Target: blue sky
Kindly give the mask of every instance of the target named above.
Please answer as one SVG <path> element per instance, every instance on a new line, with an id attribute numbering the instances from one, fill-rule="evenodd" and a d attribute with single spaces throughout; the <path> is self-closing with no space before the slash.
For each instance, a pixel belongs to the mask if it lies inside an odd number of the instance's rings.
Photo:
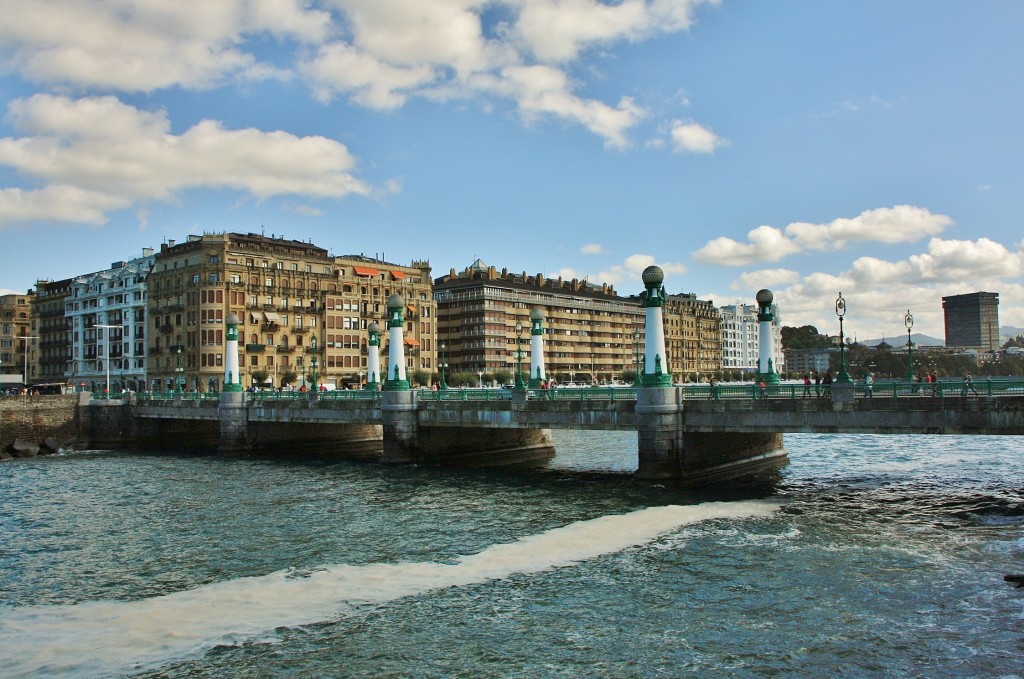
<path id="1" fill-rule="evenodd" d="M 224 0 L 196 3 L 84 0 L 0 0 L 2 15 L 20 19 L 0 26 L 0 289 L 22 291 L 39 279 L 93 272 L 162 242 L 201 232 L 252 231 L 311 241 L 338 254 L 378 254 L 400 264 L 429 258 L 436 276 L 480 258 L 499 268 L 612 283 L 624 295 L 641 291 L 640 272 L 652 262 L 664 267 L 668 292 L 694 292 L 721 305 L 750 300 L 762 286 L 774 290 L 784 323 L 835 332 L 834 298 L 841 291 L 848 301 L 847 331 L 862 338 L 903 335 L 903 313 L 913 311 L 916 331 L 942 338 L 941 296 L 983 290 L 1001 293 L 1001 323 L 1024 327 L 1024 133 L 1024 4 L 1017 1 L 727 0 Z"/>

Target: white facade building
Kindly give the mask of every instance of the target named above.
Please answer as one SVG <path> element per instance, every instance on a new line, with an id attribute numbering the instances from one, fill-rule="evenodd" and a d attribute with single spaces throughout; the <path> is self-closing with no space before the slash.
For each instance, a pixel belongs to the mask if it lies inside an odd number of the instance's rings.
<path id="1" fill-rule="evenodd" d="M 739 304 L 720 307 L 722 322 L 722 334 L 723 370 L 740 370 L 746 372 L 757 372 L 760 348 L 758 315 L 759 309 L 757 304 Z M 780 374 L 785 368 L 781 342 L 781 324 L 779 311 L 776 304 L 771 304 L 773 320 L 771 325 L 773 354 L 772 358 L 774 366 Z"/>
<path id="2" fill-rule="evenodd" d="M 69 340 L 71 347 L 71 358 L 65 374 L 67 380 L 76 385 L 85 384 L 85 389 L 101 393 L 106 389 L 108 379 L 111 392 L 117 393 L 123 389 L 146 390 L 146 279 L 153 266 L 155 257 L 152 249 L 144 248 L 142 257 L 123 262 L 114 262 L 109 269 L 75 277 L 65 305 L 65 314 L 70 319 Z"/>

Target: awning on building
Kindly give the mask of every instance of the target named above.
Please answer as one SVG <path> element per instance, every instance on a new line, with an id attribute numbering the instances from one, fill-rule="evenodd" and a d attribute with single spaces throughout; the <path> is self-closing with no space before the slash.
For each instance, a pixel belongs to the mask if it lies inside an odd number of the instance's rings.
<path id="1" fill-rule="evenodd" d="M 416 306 L 412 305 L 407 305 L 407 310 L 412 314 L 416 314 L 417 310 Z"/>
<path id="2" fill-rule="evenodd" d="M 266 311 L 268 312 L 264 312 L 264 317 L 268 323 L 281 324 L 281 319 L 280 315 L 275 312 Z"/>
<path id="3" fill-rule="evenodd" d="M 404 338 L 404 344 L 411 346 L 418 346 L 420 345 L 419 341 L 413 338 Z"/>
<path id="4" fill-rule="evenodd" d="M 358 276 L 370 277 L 379 275 L 380 272 L 376 269 L 371 268 L 367 267 L 363 267 L 353 266 L 354 273 Z"/>
<path id="5" fill-rule="evenodd" d="M 407 277 L 407 274 L 402 272 L 391 270 L 391 274 L 395 280 L 401 280 Z"/>
<path id="6" fill-rule="evenodd" d="M 256 312 L 249 312 L 250 319 L 250 323 L 254 324 L 261 323 L 262 319 L 261 315 Z"/>

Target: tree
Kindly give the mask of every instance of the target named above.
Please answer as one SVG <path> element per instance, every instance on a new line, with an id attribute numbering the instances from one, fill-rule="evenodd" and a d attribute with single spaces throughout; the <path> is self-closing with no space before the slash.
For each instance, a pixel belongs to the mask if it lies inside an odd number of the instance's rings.
<path id="1" fill-rule="evenodd" d="M 423 369 L 417 369 L 412 374 L 412 386 L 427 386 L 431 384 L 431 372 Z"/>
<path id="2" fill-rule="evenodd" d="M 269 372 L 264 369 L 258 369 L 251 371 L 251 379 L 256 386 L 262 387 L 266 385 L 266 382 L 269 376 Z"/>
<path id="3" fill-rule="evenodd" d="M 289 386 L 297 379 L 298 375 L 293 369 L 289 367 L 284 369 L 280 376 L 280 384 L 283 386 Z"/>
<path id="4" fill-rule="evenodd" d="M 820 335 L 816 327 L 809 325 L 799 327 L 783 326 L 781 329 L 781 336 L 783 349 L 802 349 L 825 348 L 832 346 L 832 341 L 830 337 L 826 335 Z"/>

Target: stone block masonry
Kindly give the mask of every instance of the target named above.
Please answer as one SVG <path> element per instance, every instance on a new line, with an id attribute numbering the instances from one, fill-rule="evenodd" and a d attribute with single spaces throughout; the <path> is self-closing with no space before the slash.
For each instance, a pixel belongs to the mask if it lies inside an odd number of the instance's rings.
<path id="1" fill-rule="evenodd" d="M 37 444 L 49 437 L 53 437 L 62 447 L 74 447 L 79 443 L 80 425 L 78 405 L 79 395 L 17 396 L 0 398 L 0 450 L 6 450 L 17 438 Z"/>

